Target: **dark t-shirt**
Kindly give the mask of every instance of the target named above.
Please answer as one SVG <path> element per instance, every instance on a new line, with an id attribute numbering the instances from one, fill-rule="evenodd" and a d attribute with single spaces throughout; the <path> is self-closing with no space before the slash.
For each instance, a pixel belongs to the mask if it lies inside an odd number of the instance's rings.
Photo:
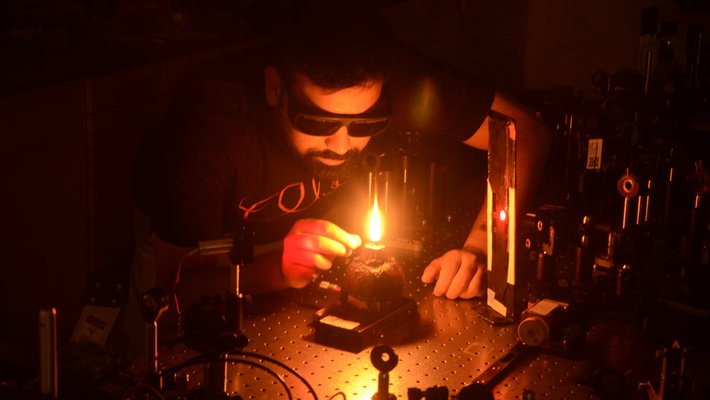
<path id="1" fill-rule="evenodd" d="M 134 171 L 135 203 L 148 214 L 158 237 L 170 243 L 194 247 L 198 241 L 220 239 L 244 225 L 254 232 L 256 243 L 268 243 L 282 239 L 297 219 L 327 217 L 338 222 L 333 208 L 345 205 L 344 210 L 362 210 L 362 182 L 357 173 L 345 180 L 322 182 L 313 177 L 295 158 L 275 127 L 270 108 L 265 101 L 263 70 L 269 59 L 267 48 L 254 48 L 214 59 L 188 77 L 173 97 L 160 130 L 147 138 L 138 156 Z M 464 73 L 441 65 L 412 51 L 401 49 L 395 58 L 392 75 L 385 87 L 393 106 L 393 124 L 384 137 L 404 131 L 417 131 L 424 135 L 445 135 L 460 141 L 469 138 L 483 122 L 491 105 L 494 91 L 491 86 Z"/>

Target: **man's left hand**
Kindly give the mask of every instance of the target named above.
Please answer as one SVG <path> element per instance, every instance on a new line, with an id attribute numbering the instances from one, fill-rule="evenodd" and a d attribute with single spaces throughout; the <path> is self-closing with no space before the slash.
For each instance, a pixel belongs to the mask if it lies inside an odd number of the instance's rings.
<path id="1" fill-rule="evenodd" d="M 423 283 L 433 283 L 436 279 L 436 284 L 432 293 L 436 296 L 446 295 L 447 298 L 452 299 L 460 298 L 465 299 L 469 299 L 475 297 L 482 297 L 485 293 L 485 285 L 484 281 L 485 271 L 485 256 L 480 255 L 465 249 L 454 249 L 435 259 L 425 268 L 421 278 Z"/>

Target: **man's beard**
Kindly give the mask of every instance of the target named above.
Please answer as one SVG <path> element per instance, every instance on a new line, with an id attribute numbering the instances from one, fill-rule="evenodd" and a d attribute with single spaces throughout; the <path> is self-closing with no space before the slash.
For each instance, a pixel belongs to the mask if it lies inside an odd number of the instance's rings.
<path id="1" fill-rule="evenodd" d="M 299 155 L 300 162 L 317 178 L 324 181 L 342 180 L 348 177 L 358 164 L 360 157 L 360 150 L 351 149 L 342 156 L 329 150 L 321 151 L 310 151 L 304 155 Z M 338 160 L 344 160 L 341 164 L 334 166 L 322 164 L 316 157 Z"/>
<path id="2" fill-rule="evenodd" d="M 280 104 L 274 111 L 274 119 L 276 132 L 279 139 L 289 150 L 302 168 L 309 172 L 314 177 L 322 181 L 328 181 L 343 180 L 348 177 L 355 168 L 359 165 L 361 152 L 356 149 L 352 149 L 340 156 L 336 153 L 329 150 L 319 151 L 313 150 L 303 154 L 299 153 L 290 139 L 288 139 L 289 125 L 285 116 L 280 110 L 283 106 Z M 344 162 L 337 166 L 326 165 L 316 159 L 319 157 L 340 160 L 344 160 Z"/>

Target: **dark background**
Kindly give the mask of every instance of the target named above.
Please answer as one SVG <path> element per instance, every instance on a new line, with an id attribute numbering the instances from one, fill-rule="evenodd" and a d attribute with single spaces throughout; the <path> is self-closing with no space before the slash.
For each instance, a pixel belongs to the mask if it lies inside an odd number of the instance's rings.
<path id="1" fill-rule="evenodd" d="M 285 1 L 109 0 L 7 0 L 0 3 L 0 344 L 0 355 L 35 347 L 37 309 L 52 306 L 58 308 L 60 340 L 68 340 L 76 322 L 89 276 L 120 271 L 128 265 L 133 241 L 133 213 L 128 176 L 130 161 L 144 135 L 157 125 L 174 84 L 192 67 L 217 54 L 235 49 L 266 38 Z M 605 77 L 619 73 L 620 87 L 638 91 L 637 84 L 624 85 L 623 74 L 643 75 L 647 51 L 654 49 L 651 92 L 663 104 L 674 104 L 661 127 L 653 125 L 667 141 L 687 143 L 681 161 L 687 167 L 706 156 L 706 148 L 692 145 L 707 142 L 709 116 L 706 103 L 708 46 L 704 45 L 699 53 L 693 48 L 698 32 L 706 32 L 710 17 L 708 1 L 612 0 L 382 0 L 378 2 L 391 19 L 401 39 L 426 52 L 483 77 L 528 103 L 555 127 L 569 109 L 611 97 Z M 646 126 L 644 121 L 633 121 L 633 108 L 621 108 L 628 121 Z M 692 194 L 679 200 L 692 204 Z M 691 68 L 700 59 L 701 70 Z"/>

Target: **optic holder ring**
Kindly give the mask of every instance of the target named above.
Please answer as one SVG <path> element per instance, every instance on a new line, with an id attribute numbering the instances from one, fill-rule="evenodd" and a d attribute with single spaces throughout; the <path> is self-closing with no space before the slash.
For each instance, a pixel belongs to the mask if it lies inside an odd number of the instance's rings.
<path id="1" fill-rule="evenodd" d="M 638 179 L 633 175 L 627 172 L 627 173 L 621 176 L 617 182 L 617 188 L 619 192 L 623 197 L 628 198 L 634 197 L 638 194 L 640 187 Z"/>

